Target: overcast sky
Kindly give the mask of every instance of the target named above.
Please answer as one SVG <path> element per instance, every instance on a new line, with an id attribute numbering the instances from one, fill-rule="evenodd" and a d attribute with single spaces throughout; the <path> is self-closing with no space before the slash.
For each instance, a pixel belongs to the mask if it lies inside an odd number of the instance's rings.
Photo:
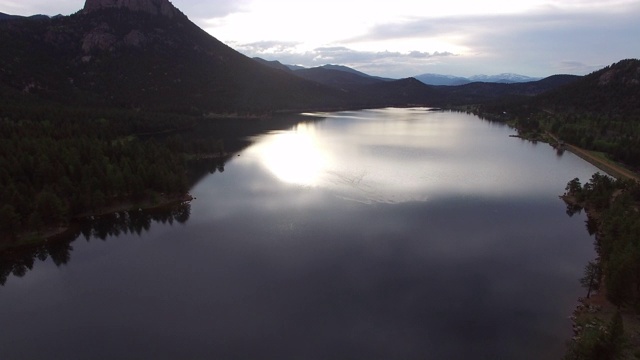
<path id="1" fill-rule="evenodd" d="M 173 4 L 198 25 L 220 40 L 246 55 L 310 67 L 329 63 L 345 65 L 373 75 L 397 78 L 427 73 L 449 74 L 463 76 L 509 72 L 541 77 L 560 73 L 585 74 L 626 58 L 640 58 L 640 0 L 384 0 L 172 0 Z M 49 15 L 74 13 L 84 6 L 84 0 L 0 0 L 0 12 L 23 15 L 42 13 Z"/>

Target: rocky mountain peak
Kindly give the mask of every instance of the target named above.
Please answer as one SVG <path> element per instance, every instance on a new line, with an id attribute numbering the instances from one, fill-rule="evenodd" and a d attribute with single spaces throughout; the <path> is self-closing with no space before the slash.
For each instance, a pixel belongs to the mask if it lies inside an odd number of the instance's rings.
<path id="1" fill-rule="evenodd" d="M 160 15 L 172 18 L 180 12 L 173 6 L 169 0 L 86 0 L 83 10 L 84 13 L 88 13 L 107 8 L 124 8 L 131 11 L 144 12 L 154 15 Z"/>

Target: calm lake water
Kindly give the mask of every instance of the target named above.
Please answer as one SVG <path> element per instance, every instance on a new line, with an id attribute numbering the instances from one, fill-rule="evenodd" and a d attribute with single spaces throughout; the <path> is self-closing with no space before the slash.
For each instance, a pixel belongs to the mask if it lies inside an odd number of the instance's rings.
<path id="1" fill-rule="evenodd" d="M 50 254 L 34 254 L 36 260 L 8 277 L 0 290 L 0 359 L 540 359 L 560 358 L 571 332 L 569 319 L 578 297 L 586 295 L 578 282 L 585 264 L 594 257 L 592 239 L 586 231 L 584 214 L 567 217 L 565 204 L 558 198 L 568 181 L 576 177 L 586 182 L 597 169 L 570 153 L 559 156 L 552 147 L 511 138 L 513 129 L 461 113 L 431 112 L 421 109 L 385 109 L 321 114 L 286 131 L 276 131 L 257 137 L 252 145 L 226 163 L 224 170 L 203 178 L 190 192 L 196 197 L 190 206 L 169 217 L 125 221 L 141 223 L 115 235 L 99 226 L 69 244 L 51 245 Z"/>

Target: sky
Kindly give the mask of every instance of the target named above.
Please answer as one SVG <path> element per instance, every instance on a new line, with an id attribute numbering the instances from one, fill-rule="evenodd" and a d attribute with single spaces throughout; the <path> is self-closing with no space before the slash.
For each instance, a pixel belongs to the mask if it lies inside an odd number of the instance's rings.
<path id="1" fill-rule="evenodd" d="M 171 0 L 173 4 L 199 26 L 221 41 L 248 56 L 309 67 L 331 64 L 345 65 L 372 75 L 394 78 L 400 78 L 429 73 L 462 76 L 485 74 L 514 73 L 542 78 L 555 74 L 586 74 L 626 58 L 640 58 L 640 0 L 384 0 Z M 0 0 L 0 12 L 19 15 L 45 14 L 50 15 L 74 13 L 84 7 L 84 0 Z"/>

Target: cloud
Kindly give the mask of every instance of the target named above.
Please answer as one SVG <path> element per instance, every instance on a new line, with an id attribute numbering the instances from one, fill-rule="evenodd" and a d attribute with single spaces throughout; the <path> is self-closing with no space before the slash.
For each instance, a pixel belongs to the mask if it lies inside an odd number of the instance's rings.
<path id="1" fill-rule="evenodd" d="M 294 49 L 300 44 L 299 42 L 281 41 L 260 41 L 244 44 L 240 44 L 234 43 L 235 49 L 241 51 L 247 55 L 252 57 L 261 55 L 262 54 L 277 54 L 290 52 Z"/>
<path id="2" fill-rule="evenodd" d="M 360 51 L 342 46 L 319 47 L 309 51 L 298 52 L 296 47 L 298 43 L 290 42 L 264 41 L 255 43 L 243 44 L 231 44 L 234 48 L 250 57 L 259 57 L 269 60 L 277 60 L 286 64 L 293 64 L 308 67 L 314 67 L 329 64 L 338 64 L 348 66 L 373 75 L 382 74 L 392 77 L 405 77 L 418 74 L 421 68 L 430 62 L 440 61 L 440 59 L 457 56 L 449 52 L 425 52 L 419 51 L 401 52 L 381 51 L 377 52 L 371 51 Z"/>
<path id="3" fill-rule="evenodd" d="M 315 54 L 314 59 L 329 60 L 339 63 L 369 63 L 378 61 L 410 59 L 429 59 L 450 56 L 454 56 L 454 54 L 447 52 L 432 52 L 434 53 L 415 51 L 411 51 L 407 53 L 386 51 L 373 52 L 369 51 L 359 51 L 344 47 L 321 47 L 316 49 L 311 53 Z"/>
<path id="4" fill-rule="evenodd" d="M 428 72 L 466 76 L 484 73 L 514 72 L 532 76 L 546 76 L 556 73 L 584 74 L 624 58 L 640 58 L 640 48 L 637 35 L 640 31 L 640 0 L 540 0 L 468 2 L 464 0 L 450 0 L 436 4 L 430 1 L 398 0 L 391 2 L 376 2 L 328 0 L 324 2 L 306 1 L 303 6 L 289 0 L 260 1 L 256 0 L 170 0 L 197 24 L 219 39 L 247 55 L 307 66 L 317 66 L 328 62 L 342 64 L 381 76 L 404 77 Z M 4 0 L 0 5 L 0 11 L 20 15 L 71 13 L 81 9 L 86 0 Z"/>
<path id="5" fill-rule="evenodd" d="M 454 16 L 434 18 L 415 18 L 372 26 L 366 34 L 346 39 L 344 43 L 353 46 L 363 43 L 395 43 L 415 39 L 422 41 L 447 41 L 466 50 L 459 53 L 456 60 L 467 59 L 467 71 L 477 68 L 486 73 L 519 72 L 534 76 L 545 76 L 560 72 L 584 74 L 623 58 L 640 57 L 637 35 L 640 31 L 640 5 L 625 2 L 625 11 L 615 7 L 599 12 L 593 12 L 594 6 L 577 10 L 563 10 L 556 7 L 546 7 L 530 13 L 475 16 Z"/>
<path id="6" fill-rule="evenodd" d="M 193 20 L 198 20 L 222 18 L 231 14 L 246 11 L 251 0 L 235 0 L 231 1 L 227 0 L 219 0 L 215 1 L 207 0 L 170 0 L 173 4 L 189 17 Z"/>
<path id="7" fill-rule="evenodd" d="M 449 25 L 451 20 L 447 18 L 437 19 L 428 19 L 418 19 L 406 20 L 395 23 L 378 24 L 374 26 L 365 34 L 350 38 L 345 39 L 343 43 L 356 43 L 361 42 L 411 38 L 422 37 L 427 37 L 438 36 L 448 32 L 446 25 Z"/>
<path id="8" fill-rule="evenodd" d="M 602 65 L 588 65 L 582 62 L 578 61 L 561 61 L 554 66 L 561 71 L 559 73 L 578 74 L 585 74 L 593 72 L 602 68 Z"/>
<path id="9" fill-rule="evenodd" d="M 0 11 L 16 15 L 31 15 L 38 14 L 55 15 L 59 14 L 68 15 L 74 13 L 83 8 L 86 0 L 30 0 L 26 1 L 10 0 L 3 0 Z M 175 6 L 192 19 L 214 18 L 223 17 L 232 13 L 245 11 L 250 0 L 218 0 L 214 1 L 208 0 L 170 0 L 174 6 Z"/>
<path id="10" fill-rule="evenodd" d="M 408 55 L 409 57 L 421 59 L 439 57 L 452 56 L 456 56 L 453 53 L 445 51 L 444 52 L 440 52 L 436 51 L 432 53 L 416 51 L 411 51 Z"/>
<path id="11" fill-rule="evenodd" d="M 43 14 L 51 16 L 60 14 L 67 15 L 74 13 L 83 8 L 85 0 L 59 0 L 55 1 L 45 0 L 31 0 L 27 1 L 5 0 L 2 3 L 2 8 L 1 12 L 17 15 L 28 16 L 38 14 Z"/>

